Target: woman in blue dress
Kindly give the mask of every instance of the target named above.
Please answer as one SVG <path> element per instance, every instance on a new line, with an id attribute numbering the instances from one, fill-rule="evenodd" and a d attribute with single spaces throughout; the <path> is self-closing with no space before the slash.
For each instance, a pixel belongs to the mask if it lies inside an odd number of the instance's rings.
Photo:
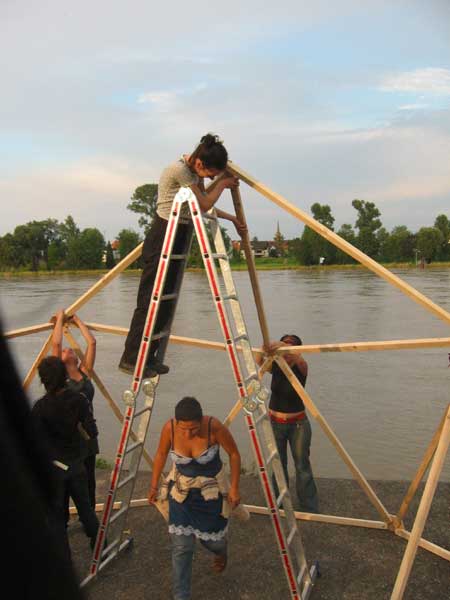
<path id="1" fill-rule="evenodd" d="M 195 398 L 185 397 L 175 406 L 175 419 L 170 419 L 163 427 L 157 452 L 155 456 L 151 484 L 148 497 L 150 503 L 167 500 L 169 505 L 169 531 L 172 547 L 172 557 L 174 600 L 189 600 L 191 596 L 191 584 L 192 562 L 196 538 L 206 548 L 214 554 L 213 568 L 217 573 L 225 570 L 227 559 L 227 528 L 230 511 L 239 505 L 240 454 L 229 430 L 216 418 L 203 415 L 201 405 Z M 229 455 L 230 467 L 230 482 L 225 472 L 220 456 L 220 446 Z M 173 464 L 170 472 L 161 486 L 160 478 L 169 453 Z"/>

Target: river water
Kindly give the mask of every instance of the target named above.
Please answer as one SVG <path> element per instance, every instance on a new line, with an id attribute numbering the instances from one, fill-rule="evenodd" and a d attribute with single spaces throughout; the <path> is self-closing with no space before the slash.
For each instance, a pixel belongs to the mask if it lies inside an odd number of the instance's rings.
<path id="1" fill-rule="evenodd" d="M 305 356 L 309 364 L 308 392 L 358 466 L 369 479 L 411 479 L 449 401 L 450 368 L 447 348 L 379 352 L 312 354 Z M 271 336 L 276 339 L 286 332 L 298 333 L 306 344 L 437 337 L 450 337 L 448 326 L 373 274 L 360 270 L 318 271 L 261 271 L 259 275 Z M 161 378 L 147 446 L 153 454 L 161 426 L 173 413 L 174 404 L 184 395 L 197 396 L 207 413 L 223 419 L 237 399 L 226 353 L 173 345 L 168 350 L 166 362 L 171 366 L 170 374 Z M 60 307 L 68 306 L 97 281 L 96 276 L 61 276 L 0 279 L 0 309 L 5 329 L 10 330 L 44 322 Z M 173 330 L 173 334 L 223 341 L 204 273 L 190 272 L 186 276 Z M 85 321 L 128 327 L 134 306 L 139 276 L 126 273 L 117 278 L 79 312 Z M 121 405 L 121 394 L 130 381 L 116 369 L 125 338 L 109 334 L 97 334 L 97 371 L 116 401 Z M 395 273 L 450 312 L 450 270 L 424 270 L 395 270 Z M 349 472 L 318 425 L 311 418 L 313 427 L 312 460 L 315 475 L 325 477 L 350 477 Z M 95 397 L 95 412 L 100 431 L 101 456 L 112 461 L 121 427 L 98 390 Z M 259 345 L 261 340 L 247 272 L 236 272 L 234 276 L 253 345 Z M 26 374 L 48 333 L 14 339 L 10 342 L 21 376 Z M 231 426 L 247 468 L 252 468 L 253 458 L 242 416 L 238 417 Z M 41 386 L 35 381 L 29 391 L 31 401 L 43 393 Z M 450 460 L 446 460 L 443 479 L 450 480 Z"/>

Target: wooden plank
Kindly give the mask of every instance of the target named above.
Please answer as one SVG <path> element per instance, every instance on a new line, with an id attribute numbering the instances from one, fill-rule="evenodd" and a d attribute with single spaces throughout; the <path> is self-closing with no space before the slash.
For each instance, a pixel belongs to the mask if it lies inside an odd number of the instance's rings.
<path id="1" fill-rule="evenodd" d="M 147 498 L 143 499 L 137 499 L 131 500 L 130 505 L 131 508 L 141 507 L 146 506 L 150 506 Z M 95 507 L 95 512 L 102 512 L 104 509 L 104 503 L 97 503 Z M 113 505 L 113 510 L 117 510 L 121 508 L 123 502 L 119 501 L 115 501 Z M 71 515 L 75 515 L 79 513 L 78 512 L 75 506 L 70 506 L 69 511 Z"/>
<path id="2" fill-rule="evenodd" d="M 426 483 L 416 516 L 399 570 L 391 597 L 391 600 L 401 600 L 403 597 L 425 524 L 436 489 L 450 442 L 450 406 L 446 414 L 446 418 L 442 429 L 439 441 Z"/>
<path id="3" fill-rule="evenodd" d="M 36 373 L 38 367 L 42 359 L 46 356 L 49 351 L 52 344 L 53 330 L 44 343 L 38 355 L 32 365 L 23 382 L 23 387 L 25 391 L 28 388 L 32 381 Z"/>
<path id="4" fill-rule="evenodd" d="M 116 277 L 131 264 L 141 256 L 143 244 L 142 242 L 135 248 L 111 270 L 100 279 L 79 298 L 64 311 L 69 316 L 74 314 L 93 297 L 97 294 Z"/>
<path id="5" fill-rule="evenodd" d="M 450 336 L 443 338 L 431 338 L 404 340 L 381 341 L 353 342 L 333 344 L 324 344 L 282 347 L 276 350 L 276 355 L 281 355 L 285 353 L 318 353 L 341 352 L 389 351 L 390 350 L 397 350 L 446 347 L 450 346 Z"/>
<path id="6" fill-rule="evenodd" d="M 333 524 L 337 525 L 352 526 L 385 530 L 388 528 L 386 523 L 382 521 L 362 519 L 323 514 L 309 513 L 298 511 L 293 511 L 296 519 L 300 520 Z M 245 505 L 249 512 L 256 514 L 269 515 L 270 513 L 269 509 L 263 506 Z M 282 508 L 279 513 L 283 517 L 285 517 L 285 512 Z"/>
<path id="7" fill-rule="evenodd" d="M 9 331 L 4 334 L 4 339 L 11 339 L 28 335 L 39 333 L 45 331 L 51 330 L 55 327 L 53 323 L 44 323 L 42 324 L 36 325 L 19 329 Z"/>
<path id="8" fill-rule="evenodd" d="M 380 500 L 375 492 L 347 452 L 334 432 L 290 368 L 283 357 L 281 356 L 275 359 L 290 383 L 302 400 L 306 408 L 317 421 L 353 475 L 368 498 L 385 522 L 391 524 L 392 518 Z"/>
<path id="9" fill-rule="evenodd" d="M 450 561 L 450 550 L 445 549 L 438 545 L 428 541 L 421 537 L 419 541 L 419 546 L 424 549 L 435 554 L 448 561 Z M 395 532 L 396 535 L 406 540 L 410 540 L 410 532 L 403 529 L 396 529 Z"/>
<path id="10" fill-rule="evenodd" d="M 91 376 L 96 385 L 106 400 L 120 424 L 122 425 L 123 421 L 123 415 L 119 407 L 112 397 L 100 378 L 97 374 L 94 369 L 92 369 Z M 84 355 L 75 339 L 66 328 L 64 334 L 67 339 L 79 358 L 83 360 Z M 153 460 L 144 447 L 143 449 L 143 457 L 152 469 L 153 467 Z M 134 441 L 137 441 L 137 436 L 131 429 L 130 435 Z"/>
<path id="11" fill-rule="evenodd" d="M 274 192 L 268 187 L 245 172 L 234 163 L 228 163 L 227 170 L 236 176 L 270 200 L 285 210 L 290 214 L 301 221 L 324 238 L 394 286 L 406 295 L 450 325 L 450 313 L 443 309 L 413 287 L 394 274 L 338 235 L 314 219 L 308 214 L 297 207 L 280 195 Z"/>
<path id="12" fill-rule="evenodd" d="M 264 345 L 268 346 L 270 342 L 269 328 L 267 322 L 258 278 L 256 270 L 254 255 L 251 246 L 248 230 L 241 238 L 241 247 L 243 248 L 247 263 L 248 271 L 251 284 L 260 327 Z M 241 223 L 247 225 L 246 219 L 243 207 L 239 188 L 230 189 L 235 210 L 236 216 Z"/>
<path id="13" fill-rule="evenodd" d="M 438 427 L 424 455 L 424 457 L 406 493 L 396 517 L 396 522 L 398 526 L 403 520 L 411 502 L 418 488 L 433 457 L 436 450 L 447 415 L 448 409 L 450 408 L 450 404 L 445 411 Z"/>

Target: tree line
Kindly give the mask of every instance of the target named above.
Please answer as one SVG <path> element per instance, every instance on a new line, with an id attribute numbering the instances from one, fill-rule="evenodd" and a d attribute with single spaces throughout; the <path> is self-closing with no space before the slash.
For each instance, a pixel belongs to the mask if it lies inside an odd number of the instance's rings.
<path id="1" fill-rule="evenodd" d="M 64 270 L 112 268 L 118 259 L 122 259 L 141 242 L 156 212 L 157 184 L 145 184 L 136 188 L 126 208 L 139 215 L 138 224 L 143 230 L 142 234 L 131 229 L 122 229 L 117 236 L 118 248 L 114 254 L 110 241 L 106 241 L 102 233 L 95 227 L 80 229 L 69 214 L 62 223 L 50 218 L 42 221 L 32 221 L 16 227 L 13 232 L 0 237 L 0 270 Z M 405 225 L 395 226 L 390 233 L 382 225 L 380 212 L 374 203 L 356 199 L 351 203 L 357 214 L 354 226 L 344 223 L 336 233 L 379 262 L 411 262 L 423 259 L 429 261 L 450 261 L 450 220 L 445 214 L 437 215 L 433 226 L 426 226 L 413 233 Z M 277 232 L 275 243 L 278 255 L 290 257 L 302 265 L 327 264 L 347 264 L 355 261 L 307 226 L 301 236 L 288 242 L 287 247 L 282 235 Z M 316 203 L 311 206 L 312 215 L 315 219 L 333 231 L 335 221 L 329 205 Z M 189 266 L 201 266 L 202 262 L 198 246 L 194 237 Z M 226 230 L 222 228 L 227 249 L 231 249 L 231 241 Z M 232 255 L 232 260 L 241 261 L 240 253 L 235 251 Z M 141 267 L 139 260 L 129 267 Z"/>

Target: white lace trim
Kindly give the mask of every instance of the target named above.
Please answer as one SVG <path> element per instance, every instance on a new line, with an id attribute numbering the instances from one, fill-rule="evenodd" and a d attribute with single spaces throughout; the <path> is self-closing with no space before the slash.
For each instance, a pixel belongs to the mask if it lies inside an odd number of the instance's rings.
<path id="1" fill-rule="evenodd" d="M 177 535 L 191 535 L 193 534 L 199 539 L 207 541 L 218 541 L 224 538 L 227 532 L 227 526 L 222 530 L 218 532 L 203 532 L 190 526 L 185 527 L 184 525 L 176 526 L 170 523 L 169 528 L 169 533 Z"/>

